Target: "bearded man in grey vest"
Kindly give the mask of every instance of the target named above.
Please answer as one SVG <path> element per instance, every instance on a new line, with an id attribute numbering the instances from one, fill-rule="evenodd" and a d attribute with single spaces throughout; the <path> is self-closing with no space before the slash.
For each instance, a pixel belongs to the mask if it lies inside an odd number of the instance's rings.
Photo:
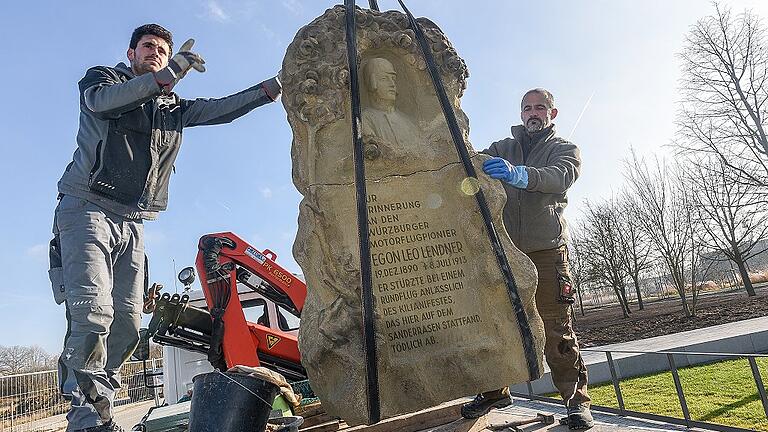
<path id="1" fill-rule="evenodd" d="M 536 296 L 537 309 L 543 319 L 545 332 L 545 357 L 550 368 L 552 380 L 566 404 L 569 429 L 587 429 L 593 426 L 587 387 L 587 371 L 581 356 L 572 324 L 572 307 L 574 291 L 568 263 L 568 232 L 563 213 L 567 203 L 566 192 L 578 178 L 581 162 L 579 149 L 575 145 L 556 135 L 554 120 L 558 113 L 552 94 L 544 89 L 538 88 L 526 92 L 521 101 L 521 118 L 524 124 L 511 127 L 512 137 L 494 143 L 482 152 L 494 157 L 483 162 L 483 171 L 492 178 L 501 180 L 507 195 L 507 201 L 503 213 L 504 225 L 513 243 L 532 260 L 537 269 L 538 277 Z M 490 411 L 511 404 L 508 387 L 483 393 L 462 407 L 462 415 L 467 418 L 476 418 Z"/>

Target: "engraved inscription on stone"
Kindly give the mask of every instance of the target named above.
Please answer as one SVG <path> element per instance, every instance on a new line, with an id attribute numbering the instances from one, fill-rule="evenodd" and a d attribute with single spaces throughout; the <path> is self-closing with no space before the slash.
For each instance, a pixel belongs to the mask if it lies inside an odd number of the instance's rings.
<path id="1" fill-rule="evenodd" d="M 430 349 L 450 342 L 450 330 L 479 323 L 482 317 L 478 313 L 464 314 L 462 310 L 472 310 L 475 297 L 465 286 L 467 280 L 464 268 L 469 262 L 462 232 L 456 227 L 441 220 L 439 209 L 430 209 L 420 200 L 381 202 L 372 193 L 368 198 L 369 228 L 374 291 L 378 300 L 377 307 L 383 318 L 383 332 L 386 336 L 388 354 L 404 353 L 413 350 Z"/>

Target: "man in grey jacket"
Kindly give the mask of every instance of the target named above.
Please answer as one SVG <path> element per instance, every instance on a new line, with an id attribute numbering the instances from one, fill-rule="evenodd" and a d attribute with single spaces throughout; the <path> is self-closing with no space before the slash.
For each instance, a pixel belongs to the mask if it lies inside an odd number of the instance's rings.
<path id="1" fill-rule="evenodd" d="M 553 97 L 549 91 L 537 87 L 524 95 L 521 104 L 522 125 L 512 127 L 512 137 L 494 143 L 483 152 L 494 157 L 484 162 L 483 169 L 488 176 L 502 181 L 507 195 L 507 201 L 503 213 L 504 225 L 513 243 L 531 259 L 537 268 L 538 280 L 536 295 L 537 308 L 543 319 L 545 331 L 545 355 L 553 381 L 566 404 L 569 429 L 587 429 L 593 425 L 587 388 L 587 372 L 580 354 L 572 324 L 571 306 L 574 293 L 569 269 L 567 248 L 568 232 L 563 212 L 567 204 L 566 192 L 578 177 L 581 163 L 579 150 L 575 145 L 557 136 L 552 121 L 557 115 Z M 464 417 L 475 418 L 485 414 L 491 409 L 507 406 L 511 403 L 508 388 L 480 394 L 471 402 L 462 407 Z"/>
<path id="2" fill-rule="evenodd" d="M 121 63 L 113 67 L 96 66 L 88 70 L 80 83 L 80 115 L 76 151 L 58 184 L 59 200 L 54 219 L 50 275 L 56 302 L 66 302 L 68 327 L 59 364 L 61 390 L 71 401 L 67 431 L 122 431 L 112 418 L 114 395 L 120 388 L 119 368 L 130 356 L 137 345 L 146 272 L 144 250 L 143 220 L 156 218 L 167 206 L 169 181 L 181 143 L 182 131 L 187 127 L 228 123 L 261 105 L 274 101 L 281 92 L 279 81 L 273 78 L 230 96 L 218 99 L 182 99 L 171 90 L 190 70 L 205 71 L 203 58 L 191 51 L 194 41 L 189 39 L 172 58 L 172 34 L 159 25 L 149 24 L 137 28 L 132 35 L 127 53 L 130 65 Z"/>

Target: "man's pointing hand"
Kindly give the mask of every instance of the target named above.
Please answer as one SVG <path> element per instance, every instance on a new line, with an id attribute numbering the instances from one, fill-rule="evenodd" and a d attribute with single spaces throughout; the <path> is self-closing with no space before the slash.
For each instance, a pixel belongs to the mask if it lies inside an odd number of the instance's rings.
<path id="1" fill-rule="evenodd" d="M 197 53 L 190 51 L 194 43 L 194 39 L 188 39 L 181 47 L 177 53 L 169 61 L 167 67 L 155 73 L 155 79 L 162 88 L 165 93 L 169 93 L 179 80 L 183 78 L 190 69 L 194 69 L 200 72 L 205 72 L 204 59 Z"/>

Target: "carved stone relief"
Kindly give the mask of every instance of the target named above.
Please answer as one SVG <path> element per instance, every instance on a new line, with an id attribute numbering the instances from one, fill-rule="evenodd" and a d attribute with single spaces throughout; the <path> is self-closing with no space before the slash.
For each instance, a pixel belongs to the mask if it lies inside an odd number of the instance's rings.
<path id="1" fill-rule="evenodd" d="M 467 147 L 480 179 L 466 178 L 413 33 L 404 14 L 393 11 L 383 13 L 357 9 L 359 73 L 368 211 L 382 419 L 428 407 L 448 400 L 529 380 L 520 330 L 473 193 L 483 189 L 515 278 L 536 344 L 536 360 L 541 364 L 543 328 L 534 303 L 536 273 L 532 262 L 512 245 L 502 228 L 501 214 L 506 198 L 502 185 L 482 175 L 481 164 L 486 157 Z M 289 47 L 282 66 L 283 102 L 294 134 L 292 150 L 294 184 L 304 197 L 300 205 L 299 227 L 293 251 L 307 281 L 308 295 L 302 315 L 299 342 L 304 366 L 327 411 L 353 424 L 368 422 L 366 368 L 362 331 L 361 291 L 348 68 L 346 55 L 344 7 L 336 6 L 300 30 Z M 426 34 L 464 137 L 468 144 L 468 120 L 459 106 L 468 75 L 466 66 L 436 24 L 422 17 L 419 21 Z"/>

